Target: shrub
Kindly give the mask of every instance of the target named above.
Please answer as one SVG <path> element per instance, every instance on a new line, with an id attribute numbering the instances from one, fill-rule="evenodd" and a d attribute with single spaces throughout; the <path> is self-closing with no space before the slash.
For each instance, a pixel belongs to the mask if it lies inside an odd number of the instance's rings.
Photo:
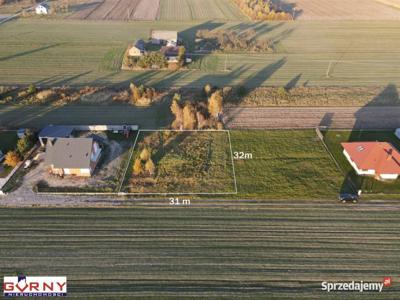
<path id="1" fill-rule="evenodd" d="M 145 164 L 145 169 L 151 176 L 155 174 L 155 165 L 151 158 L 149 158 Z"/>
<path id="2" fill-rule="evenodd" d="M 183 109 L 183 128 L 187 130 L 192 130 L 196 128 L 196 122 L 197 124 L 196 116 L 196 112 L 192 104 L 188 103 L 187 103 Z"/>
<path id="3" fill-rule="evenodd" d="M 28 87 L 27 91 L 29 94 L 33 94 L 37 92 L 37 89 L 35 85 L 34 84 L 30 84 Z"/>
<path id="4" fill-rule="evenodd" d="M 146 148 L 144 148 L 140 154 L 140 159 L 143 161 L 147 161 L 149 160 L 151 155 L 150 156 L 150 151 Z"/>
<path id="5" fill-rule="evenodd" d="M 136 176 L 140 175 L 141 173 L 142 175 L 143 170 L 142 163 L 140 159 L 136 159 L 134 163 L 133 170 L 133 174 Z"/>
<path id="6" fill-rule="evenodd" d="M 17 152 L 15 151 L 10 151 L 6 153 L 4 164 L 8 166 L 13 168 L 20 162 L 20 158 Z"/>

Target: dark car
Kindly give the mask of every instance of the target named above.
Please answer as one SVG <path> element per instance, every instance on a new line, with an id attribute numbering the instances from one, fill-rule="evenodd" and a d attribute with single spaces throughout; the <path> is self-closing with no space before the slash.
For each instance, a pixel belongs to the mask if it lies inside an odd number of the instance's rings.
<path id="1" fill-rule="evenodd" d="M 343 203 L 357 203 L 358 201 L 358 195 L 354 194 L 353 194 L 344 193 L 339 195 L 339 201 L 341 201 Z"/>

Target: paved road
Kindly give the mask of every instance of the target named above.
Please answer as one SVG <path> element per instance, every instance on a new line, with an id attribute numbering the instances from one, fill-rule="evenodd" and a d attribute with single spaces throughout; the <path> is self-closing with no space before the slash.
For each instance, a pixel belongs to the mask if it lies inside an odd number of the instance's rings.
<path id="1" fill-rule="evenodd" d="M 265 107 L 249 108 L 238 107 L 225 109 L 225 115 L 224 120 L 229 128 L 266 128 L 309 128 L 319 126 L 328 126 L 334 128 L 340 128 L 347 129 L 351 128 L 358 129 L 391 129 L 400 127 L 400 107 L 392 107 L 386 106 L 384 107 L 285 107 L 267 108 Z"/>

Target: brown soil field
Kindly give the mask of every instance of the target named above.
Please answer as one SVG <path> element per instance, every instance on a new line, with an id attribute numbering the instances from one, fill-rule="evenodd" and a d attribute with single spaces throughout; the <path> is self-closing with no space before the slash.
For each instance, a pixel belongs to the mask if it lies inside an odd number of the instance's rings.
<path id="1" fill-rule="evenodd" d="M 293 0 L 292 3 L 294 3 L 298 12 L 297 17 L 298 20 L 400 20 L 400 10 L 392 6 L 383 3 L 389 4 L 389 2 L 393 2 L 392 5 L 400 2 L 393 0 Z"/>
<path id="2" fill-rule="evenodd" d="M 77 11 L 69 17 L 75 19 L 98 20 L 156 20 L 159 8 L 159 0 L 105 0 L 101 2 L 88 2 L 82 3 L 82 9 L 77 10 Z"/>

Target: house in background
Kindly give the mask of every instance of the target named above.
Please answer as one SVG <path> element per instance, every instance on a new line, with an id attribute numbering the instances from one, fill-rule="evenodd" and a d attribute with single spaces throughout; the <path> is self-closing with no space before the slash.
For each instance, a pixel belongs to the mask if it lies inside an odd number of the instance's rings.
<path id="1" fill-rule="evenodd" d="M 400 174 L 400 153 L 390 143 L 384 142 L 348 142 L 341 144 L 343 148 L 343 153 L 358 175 L 375 177 L 378 180 L 396 180 Z"/>
<path id="2" fill-rule="evenodd" d="M 36 6 L 35 10 L 36 14 L 41 15 L 47 15 L 49 11 L 49 6 L 46 4 L 40 4 Z"/>
<path id="3" fill-rule="evenodd" d="M 92 138 L 56 138 L 58 139 L 48 140 L 46 147 L 45 162 L 50 168 L 50 172 L 60 176 L 69 175 L 73 175 L 86 177 L 90 177 L 93 173 L 100 158 L 101 154 L 101 149 L 99 144 Z"/>
<path id="4" fill-rule="evenodd" d="M 178 39 L 178 32 L 176 31 L 153 30 L 152 30 L 151 33 L 151 40 L 152 44 L 160 45 L 175 46 L 177 45 Z"/>
<path id="5" fill-rule="evenodd" d="M 145 54 L 146 50 L 145 46 L 145 42 L 142 40 L 137 40 L 134 45 L 128 51 L 128 56 L 135 57 L 139 57 Z"/>
<path id="6" fill-rule="evenodd" d="M 45 146 L 48 140 L 52 140 L 58 138 L 66 138 L 70 137 L 73 131 L 73 127 L 71 126 L 51 125 L 47 125 L 49 126 L 44 127 L 39 133 L 38 137 L 40 142 L 43 147 Z"/>

